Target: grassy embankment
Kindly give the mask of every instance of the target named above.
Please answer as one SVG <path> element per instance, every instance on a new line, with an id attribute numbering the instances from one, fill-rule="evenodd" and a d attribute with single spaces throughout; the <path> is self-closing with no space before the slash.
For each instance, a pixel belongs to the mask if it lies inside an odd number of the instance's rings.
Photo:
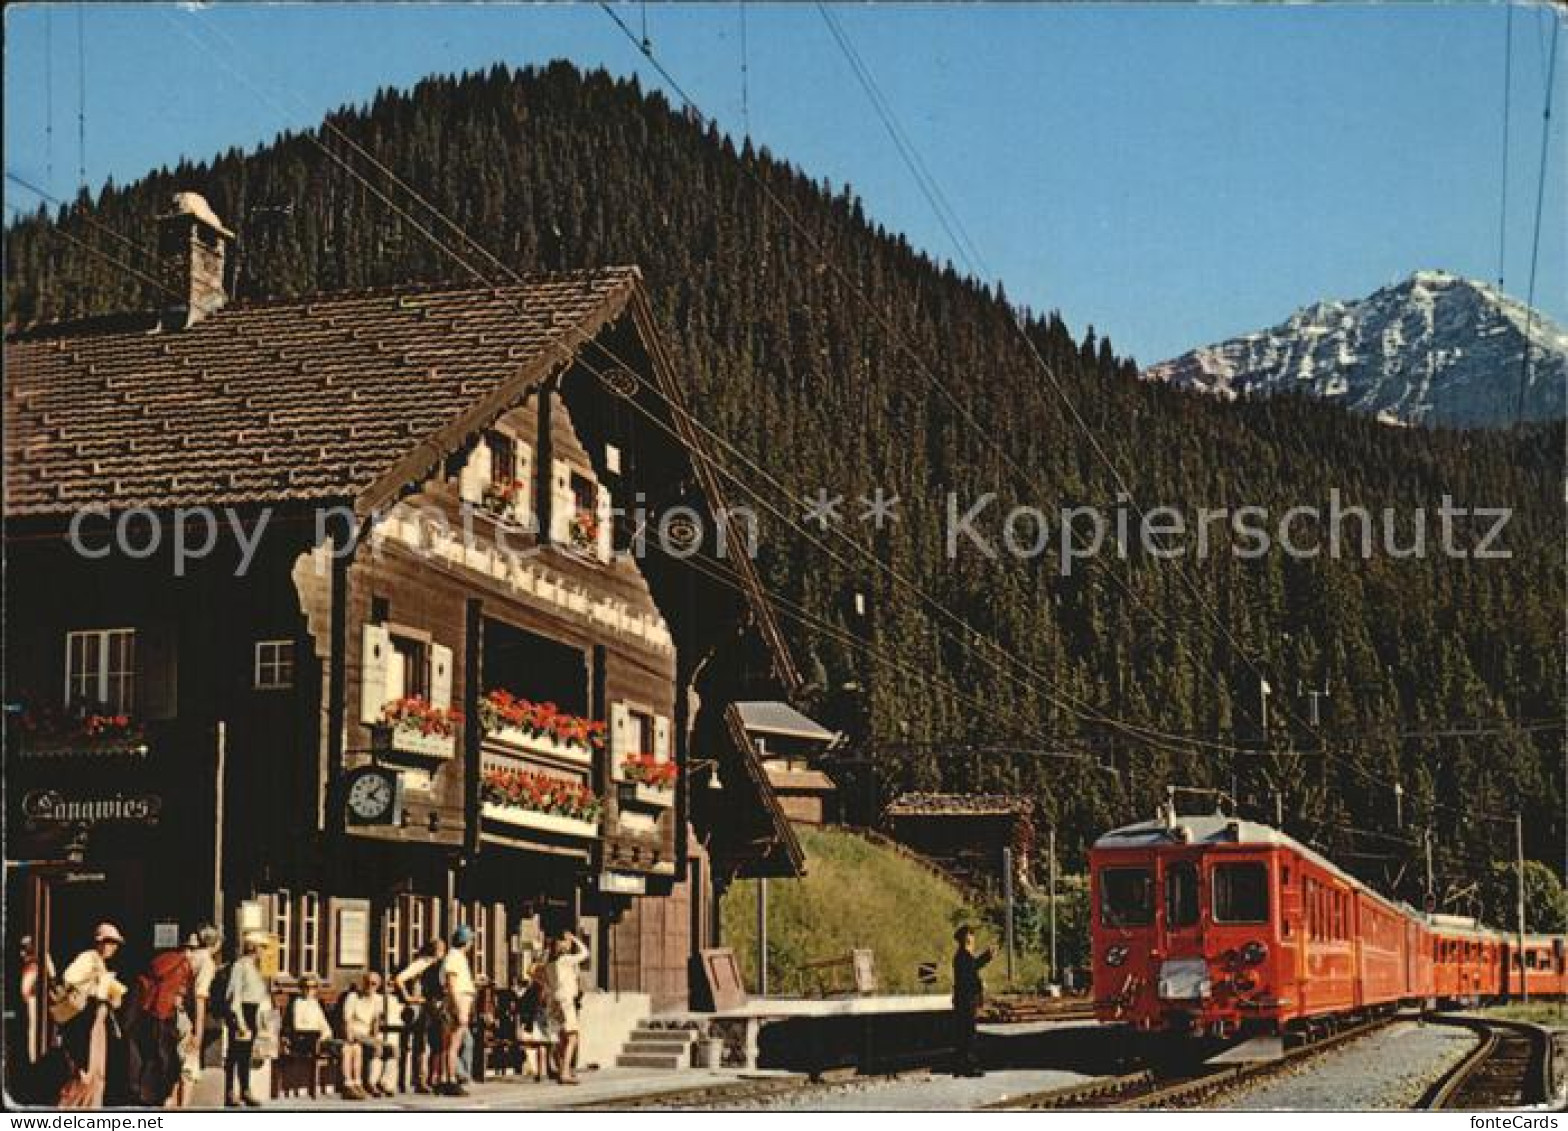
<path id="1" fill-rule="evenodd" d="M 903 853 L 840 829 L 798 829 L 807 857 L 807 875 L 801 879 L 768 882 L 769 988 L 772 995 L 814 994 L 816 983 L 802 968 L 813 961 L 844 957 L 855 947 L 874 951 L 879 993 L 947 993 L 950 989 L 951 936 L 957 925 L 966 921 L 977 927 L 980 948 L 995 946 L 998 955 L 986 972 L 988 988 L 997 993 L 1008 989 L 996 908 Z M 743 880 L 732 887 L 722 903 L 723 941 L 735 951 L 748 987 L 756 987 L 756 882 Z M 1012 985 L 1024 989 L 1038 985 L 1044 972 L 1043 959 L 1031 948 L 1018 948 Z M 917 969 L 922 962 L 936 962 L 939 982 L 933 987 L 921 986 Z M 848 989 L 853 981 L 846 970 L 829 979 L 840 989 Z"/>

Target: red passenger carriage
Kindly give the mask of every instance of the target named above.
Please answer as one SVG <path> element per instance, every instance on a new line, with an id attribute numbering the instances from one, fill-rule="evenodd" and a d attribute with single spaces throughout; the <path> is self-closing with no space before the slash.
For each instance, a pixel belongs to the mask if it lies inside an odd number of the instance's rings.
<path id="1" fill-rule="evenodd" d="M 1276 1033 L 1306 1030 L 1336 1018 L 1391 1010 L 1401 1004 L 1475 1001 L 1519 992 L 1522 977 L 1533 997 L 1564 993 L 1564 938 L 1530 935 L 1521 957 L 1515 938 L 1452 916 L 1429 916 L 1383 897 L 1302 844 L 1274 828 L 1221 814 L 1179 817 L 1171 810 L 1161 818 L 1111 831 L 1097 840 L 1090 854 L 1095 1002 L 1098 1018 L 1147 1030 L 1229 1035 L 1242 1031 Z"/>

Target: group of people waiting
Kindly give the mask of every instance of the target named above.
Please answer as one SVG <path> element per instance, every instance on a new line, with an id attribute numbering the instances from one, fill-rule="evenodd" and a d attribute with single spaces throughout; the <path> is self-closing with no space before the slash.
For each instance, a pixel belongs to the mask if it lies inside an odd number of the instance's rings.
<path id="1" fill-rule="evenodd" d="M 414 1092 L 465 1096 L 472 1077 L 477 990 L 467 953 L 473 932 L 461 925 L 454 933 L 450 946 L 437 938 L 427 944 L 419 955 L 392 980 L 404 1003 L 404 1028 L 414 1037 L 412 1070 Z M 574 1085 L 579 1032 L 578 1009 L 582 991 L 578 972 L 590 953 L 574 932 L 565 931 L 550 939 L 542 956 L 528 972 L 516 1015 L 517 1038 L 546 1052 L 549 1074 L 563 1085 Z"/>
<path id="2" fill-rule="evenodd" d="M 31 1081 L 49 1081 L 34 1088 L 37 1098 L 68 1108 L 98 1108 L 110 1101 L 147 1107 L 179 1107 L 191 1104 L 201 1071 L 201 1035 L 207 1027 L 221 937 L 211 925 L 190 934 L 181 946 L 158 951 L 143 973 L 126 983 L 115 968 L 125 941 L 117 926 L 105 921 L 94 929 L 91 946 L 79 953 L 57 976 L 49 957 L 38 955 L 30 938 L 22 939 L 18 1020 L 26 1030 L 21 1052 Z M 45 1047 L 40 1012 L 48 1010 L 57 1040 Z"/>
<path id="3" fill-rule="evenodd" d="M 338 1066 L 340 1095 L 353 1101 L 394 1094 L 400 1059 L 407 1058 L 409 1083 L 416 1092 L 465 1097 L 473 1077 L 479 991 L 470 960 L 474 931 L 462 924 L 446 940 L 432 939 L 384 990 L 381 975 L 369 970 L 329 1008 L 322 1000 L 320 979 L 307 972 L 283 1011 L 277 1033 L 280 1049 L 259 1046 L 272 1014 L 272 989 L 260 963 L 261 933 L 246 934 L 234 962 L 220 968 L 221 935 L 210 925 L 193 932 L 180 947 L 158 951 L 142 973 L 126 984 L 115 967 L 125 940 L 114 923 L 101 923 L 91 944 L 56 978 L 46 958 L 43 967 L 25 939 L 21 972 L 29 1064 L 54 1058 L 60 1079 L 51 1096 L 60 1107 L 102 1107 L 108 1102 L 150 1107 L 189 1106 L 200 1074 L 209 1019 L 223 1027 L 226 1107 L 260 1106 L 250 1081 L 253 1063 L 283 1049 L 295 1054 L 324 1054 Z M 564 1085 L 576 1084 L 582 966 L 590 952 L 572 931 L 553 936 L 517 991 L 514 1038 L 538 1051 L 550 1075 Z M 37 1048 L 39 1002 L 45 1001 L 59 1038 L 52 1049 Z M 38 978 L 47 981 L 47 994 L 38 993 Z"/>

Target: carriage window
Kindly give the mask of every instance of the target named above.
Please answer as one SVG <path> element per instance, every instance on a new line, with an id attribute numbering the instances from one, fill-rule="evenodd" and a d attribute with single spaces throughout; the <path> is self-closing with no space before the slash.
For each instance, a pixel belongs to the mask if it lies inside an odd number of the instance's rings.
<path id="1" fill-rule="evenodd" d="M 1102 924 L 1108 926 L 1130 926 L 1149 925 L 1153 916 L 1153 884 L 1151 871 L 1146 868 L 1109 868 L 1100 872 L 1100 914 Z"/>
<path id="2" fill-rule="evenodd" d="M 1213 909 L 1215 921 L 1229 923 L 1254 923 L 1267 921 L 1269 915 L 1268 876 L 1264 863 L 1236 863 L 1216 866 L 1213 873 Z"/>
<path id="3" fill-rule="evenodd" d="M 1196 868 L 1192 863 L 1179 862 L 1168 867 L 1165 874 L 1165 912 L 1168 929 L 1192 926 L 1198 921 L 1198 877 Z"/>

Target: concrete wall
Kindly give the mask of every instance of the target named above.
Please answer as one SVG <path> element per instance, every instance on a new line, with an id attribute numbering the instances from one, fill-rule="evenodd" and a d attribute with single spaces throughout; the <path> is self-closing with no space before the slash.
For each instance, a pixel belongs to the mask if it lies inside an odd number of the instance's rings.
<path id="1" fill-rule="evenodd" d="M 616 993 L 589 990 L 584 996 L 580 1013 L 581 1041 L 580 1065 L 596 1064 L 602 1067 L 611 1067 L 636 1025 L 653 1013 L 651 995 L 644 993 Z"/>

